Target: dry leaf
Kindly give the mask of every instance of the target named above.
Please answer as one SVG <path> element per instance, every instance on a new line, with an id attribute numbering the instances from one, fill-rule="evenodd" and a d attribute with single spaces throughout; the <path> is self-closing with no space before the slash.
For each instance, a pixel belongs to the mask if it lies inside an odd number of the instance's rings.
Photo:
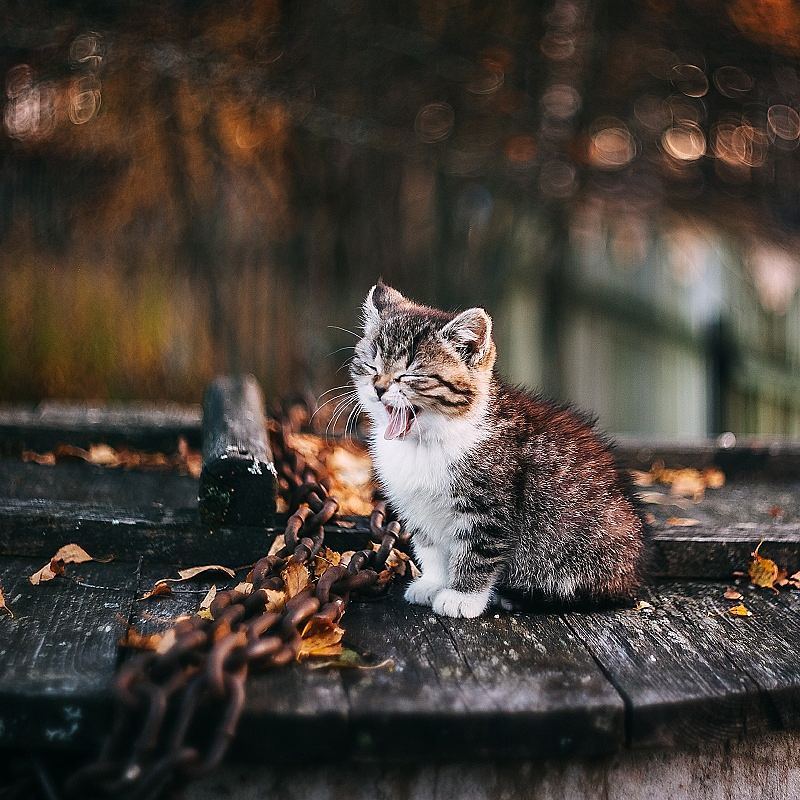
<path id="1" fill-rule="evenodd" d="M 55 454 L 51 452 L 41 453 L 42 454 L 29 450 L 24 450 L 22 453 L 22 458 L 23 462 L 32 462 L 41 465 L 54 466 L 56 463 L 56 459 Z"/>
<path id="2" fill-rule="evenodd" d="M 303 630 L 300 648 L 297 656 L 298 660 L 314 656 L 339 656 L 342 652 L 341 640 L 344 634 L 344 629 L 325 619 L 312 617 L 308 622 Z"/>
<path id="3" fill-rule="evenodd" d="M 254 587 L 251 582 L 240 582 L 234 587 L 234 591 L 236 591 L 244 595 L 248 595 L 252 593 Z"/>
<path id="4" fill-rule="evenodd" d="M 733 588 L 728 588 L 723 595 L 725 599 L 730 600 L 742 600 L 742 594 Z"/>
<path id="5" fill-rule="evenodd" d="M 776 592 L 775 585 L 780 578 L 780 570 L 775 562 L 758 554 L 762 543 L 760 542 L 756 549 L 752 554 L 752 560 L 748 567 L 748 573 L 751 583 L 757 586 L 770 589 Z"/>
<path id="6" fill-rule="evenodd" d="M 181 581 L 189 580 L 204 572 L 211 571 L 220 571 L 232 578 L 235 577 L 235 572 L 230 568 L 218 565 L 204 565 L 206 566 L 201 566 L 184 569 L 178 571 L 179 579 Z M 176 583 L 178 579 L 171 579 L 169 579 Z"/>
<path id="7" fill-rule="evenodd" d="M 787 581 L 789 585 L 795 588 L 800 588 L 800 571 L 799 571 L 789 576 Z"/>
<path id="8" fill-rule="evenodd" d="M 287 599 L 287 595 L 285 591 L 266 589 L 267 598 L 267 602 L 265 605 L 265 611 L 270 612 L 280 612 L 284 607 Z"/>
<path id="9" fill-rule="evenodd" d="M 158 633 L 146 634 L 141 634 L 135 628 L 131 627 L 127 629 L 125 636 L 119 642 L 119 646 L 135 649 L 150 650 L 156 651 L 162 639 L 162 634 Z"/>
<path id="10" fill-rule="evenodd" d="M 211 621 L 213 621 L 214 618 L 212 614 L 209 609 L 200 609 L 197 613 L 198 617 Z"/>
<path id="11" fill-rule="evenodd" d="M 114 467 L 120 465 L 120 460 L 115 450 L 108 445 L 104 444 L 90 446 L 87 459 L 90 463 L 101 466 Z"/>
<path id="12" fill-rule="evenodd" d="M 339 565 L 341 560 L 341 554 L 332 550 L 327 546 L 315 556 L 314 563 L 314 573 L 317 578 L 321 577 L 329 567 Z"/>
<path id="13" fill-rule="evenodd" d="M 281 573 L 281 576 L 284 582 L 286 593 L 289 599 L 295 596 L 308 586 L 310 579 L 308 570 L 304 565 L 291 561 Z"/>
<path id="14" fill-rule="evenodd" d="M 64 564 L 78 564 L 90 561 L 103 561 L 105 560 L 92 558 L 83 548 L 76 544 L 71 543 L 61 547 L 46 565 L 29 577 L 29 580 L 32 585 L 37 585 L 51 580 L 58 575 L 64 574 Z"/>
<path id="15" fill-rule="evenodd" d="M 742 604 L 740 603 L 728 609 L 728 613 L 735 616 L 747 617 L 752 616 L 752 612 L 751 612 Z"/>
<path id="16" fill-rule="evenodd" d="M 678 527 L 691 527 L 700 524 L 699 520 L 691 518 L 673 517 L 669 517 L 665 523 L 667 526 Z"/>
<path id="17" fill-rule="evenodd" d="M 211 604 L 215 598 L 217 593 L 216 585 L 212 585 L 203 599 L 200 604 L 199 609 L 204 610 L 210 609 Z"/>
<path id="18" fill-rule="evenodd" d="M 137 599 L 140 601 L 150 599 L 150 598 L 160 596 L 168 596 L 172 594 L 172 590 L 168 583 L 164 581 L 159 581 L 146 593 L 141 597 Z"/>
<path id="19" fill-rule="evenodd" d="M 649 612 L 654 610 L 654 606 L 650 603 L 646 601 L 638 600 L 633 610 L 637 612 Z"/>
<path id="20" fill-rule="evenodd" d="M 0 611 L 4 612 L 13 618 L 14 616 L 13 612 L 7 604 L 5 596 L 1 586 L 0 589 Z"/>
<path id="21" fill-rule="evenodd" d="M 707 488 L 716 489 L 722 488 L 725 484 L 726 479 L 724 473 L 719 468 L 705 468 L 702 473 L 702 477 Z"/>
<path id="22" fill-rule="evenodd" d="M 285 547 L 285 538 L 283 534 L 278 534 L 275 538 L 267 554 L 268 557 L 275 555 L 281 550 Z"/>

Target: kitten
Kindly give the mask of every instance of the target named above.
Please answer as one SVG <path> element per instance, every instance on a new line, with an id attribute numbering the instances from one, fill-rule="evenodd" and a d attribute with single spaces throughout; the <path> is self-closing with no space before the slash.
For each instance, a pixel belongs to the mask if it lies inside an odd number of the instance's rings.
<path id="1" fill-rule="evenodd" d="M 361 405 L 373 420 L 370 447 L 377 475 L 389 501 L 413 533 L 413 546 L 423 574 L 409 585 L 405 595 L 409 602 L 432 606 L 435 613 L 455 617 L 479 617 L 493 602 L 509 608 L 509 596 L 555 601 L 630 601 L 639 585 L 643 549 L 643 526 L 604 440 L 575 411 L 542 400 L 504 382 L 494 371 L 496 353 L 492 335 L 492 320 L 482 308 L 472 308 L 456 315 L 417 304 L 380 282 L 370 290 L 363 307 L 363 338 L 357 343 L 350 371 Z"/>

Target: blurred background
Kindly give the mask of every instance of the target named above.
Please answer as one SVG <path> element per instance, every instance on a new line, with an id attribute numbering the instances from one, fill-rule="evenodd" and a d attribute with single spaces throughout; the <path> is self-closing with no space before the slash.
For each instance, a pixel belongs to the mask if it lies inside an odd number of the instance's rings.
<path id="1" fill-rule="evenodd" d="M 612 431 L 688 436 L 725 432 L 800 435 L 800 150 L 800 6 L 789 0 L 557 0 L 553 2 L 422 0 L 393 4 L 353 0 L 219 2 L 126 2 L 32 0 L 6 3 L 0 11 L 0 63 L 3 95 L 0 147 L 0 400 L 165 398 L 196 402 L 214 372 L 253 370 L 269 394 L 315 397 L 341 379 L 352 336 L 336 327 L 356 329 L 359 302 L 379 275 L 412 297 L 450 309 L 482 304 L 494 316 L 500 369 L 511 378 L 591 408 Z"/>

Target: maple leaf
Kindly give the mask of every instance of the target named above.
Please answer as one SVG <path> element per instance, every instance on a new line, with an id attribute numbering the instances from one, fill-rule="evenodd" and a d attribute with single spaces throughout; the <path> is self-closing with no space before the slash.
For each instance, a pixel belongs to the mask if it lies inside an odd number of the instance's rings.
<path id="1" fill-rule="evenodd" d="M 735 616 L 746 617 L 752 616 L 752 612 L 747 609 L 742 603 L 740 603 L 728 609 L 728 613 Z"/>
<path id="2" fill-rule="evenodd" d="M 281 573 L 281 576 L 284 582 L 287 598 L 291 598 L 295 596 L 308 586 L 310 579 L 308 570 L 305 565 L 291 561 Z"/>
<path id="3" fill-rule="evenodd" d="M 341 654 L 343 648 L 341 642 L 345 629 L 326 619 L 312 617 L 303 629 L 300 648 L 297 657 L 297 661 L 308 657 L 317 656 L 337 656 Z"/>
<path id="4" fill-rule="evenodd" d="M 748 573 L 751 583 L 757 586 L 770 589 L 777 592 L 775 585 L 781 578 L 781 573 L 776 563 L 770 559 L 764 557 L 759 554 L 759 550 L 764 541 L 761 541 L 752 554 L 752 559 L 748 567 Z"/>

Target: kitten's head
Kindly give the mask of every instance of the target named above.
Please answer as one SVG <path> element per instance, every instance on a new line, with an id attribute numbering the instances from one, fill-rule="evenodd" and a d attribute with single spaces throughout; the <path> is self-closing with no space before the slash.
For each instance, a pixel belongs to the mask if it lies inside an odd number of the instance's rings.
<path id="1" fill-rule="evenodd" d="M 459 314 L 451 314 L 414 303 L 395 290 L 379 282 L 368 294 L 363 306 L 363 338 L 357 343 L 350 371 L 362 405 L 388 439 L 404 438 L 410 434 L 441 430 L 442 422 L 474 414 L 486 397 L 496 356 L 490 317 L 482 308 L 471 308 Z"/>

